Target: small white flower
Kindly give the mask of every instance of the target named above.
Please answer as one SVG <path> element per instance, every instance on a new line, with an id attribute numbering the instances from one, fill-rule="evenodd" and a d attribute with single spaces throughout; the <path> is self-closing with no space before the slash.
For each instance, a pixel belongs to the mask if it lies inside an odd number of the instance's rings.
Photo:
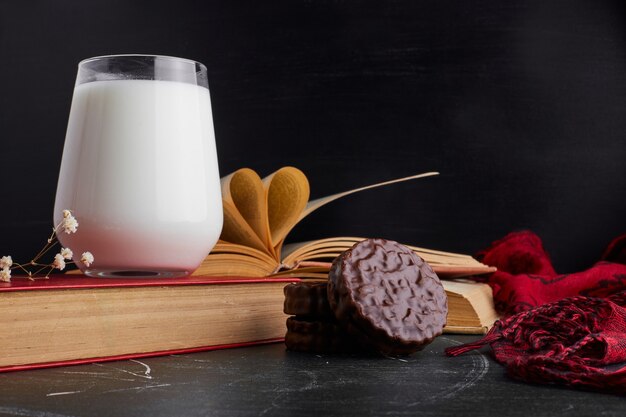
<path id="1" fill-rule="evenodd" d="M 0 268 L 4 269 L 8 269 L 12 266 L 13 262 L 11 256 L 2 256 L 4 257 L 0 258 Z"/>
<path id="2" fill-rule="evenodd" d="M 76 219 L 71 213 L 68 209 L 63 211 L 63 216 L 64 218 L 62 224 L 63 229 L 66 234 L 75 233 L 77 230 L 78 225 L 79 225 Z"/>
<path id="3" fill-rule="evenodd" d="M 0 281 L 5 282 L 10 282 L 11 280 L 11 270 L 8 268 L 2 268 L 0 271 Z"/>
<path id="4" fill-rule="evenodd" d="M 87 267 L 89 267 L 94 261 L 94 256 L 89 252 L 84 252 L 81 257 L 81 262 Z"/>
<path id="5" fill-rule="evenodd" d="M 60 252 L 60 253 L 65 260 L 71 260 L 73 256 L 73 253 L 71 249 L 69 248 L 62 248 Z"/>
<path id="6" fill-rule="evenodd" d="M 59 254 L 56 254 L 54 258 L 54 262 L 52 264 L 53 267 L 59 269 L 59 270 L 63 270 L 65 268 L 66 264 L 64 258 L 62 254 L 58 253 Z"/>

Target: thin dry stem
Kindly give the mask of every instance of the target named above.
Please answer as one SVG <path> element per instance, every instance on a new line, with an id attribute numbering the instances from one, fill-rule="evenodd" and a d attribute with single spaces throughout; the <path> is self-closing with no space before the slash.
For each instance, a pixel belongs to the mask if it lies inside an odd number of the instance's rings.
<path id="1" fill-rule="evenodd" d="M 59 228 L 61 227 L 62 223 L 60 223 L 51 230 L 53 230 L 50 236 L 47 240 L 47 243 L 31 261 L 31 263 L 38 260 L 40 258 L 51 249 L 54 245 L 58 243 L 58 239 L 56 238 L 56 234 Z"/>
<path id="2" fill-rule="evenodd" d="M 58 267 L 53 263 L 39 263 L 40 258 L 50 251 L 55 245 L 60 244 L 57 237 L 58 231 L 64 226 L 64 222 L 67 217 L 64 213 L 64 220 L 52 228 L 52 232 L 46 242 L 47 242 L 39 252 L 27 263 L 21 264 L 14 261 L 10 269 L 11 270 L 18 269 L 26 274 L 27 274 L 29 280 L 36 280 L 36 275 L 40 274 L 47 269 L 44 276 L 40 278 L 44 279 L 48 279 L 50 274 Z M 74 218 L 69 219 L 73 220 L 73 224 L 70 224 L 69 230 L 73 233 L 78 225 Z M 76 264 L 73 260 L 66 260 L 63 264 L 68 265 Z M 38 268 L 33 272 L 27 268 L 28 266 Z M 71 217 L 71 212 L 69 212 L 69 213 Z"/>

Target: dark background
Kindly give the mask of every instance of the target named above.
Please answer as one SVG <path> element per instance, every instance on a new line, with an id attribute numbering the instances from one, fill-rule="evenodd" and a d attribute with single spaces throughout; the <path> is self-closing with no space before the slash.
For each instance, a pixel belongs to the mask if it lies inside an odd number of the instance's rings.
<path id="1" fill-rule="evenodd" d="M 429 170 L 440 170 L 441 176 L 360 194 L 335 202 L 306 219 L 290 236 L 295 241 L 341 234 L 386 237 L 421 246 L 472 253 L 510 231 L 529 227 L 540 235 L 560 272 L 583 269 L 595 261 L 611 238 L 626 231 L 626 9 L 623 1 L 316 1 L 296 0 L 274 1 L 10 1 L 0 0 L 0 175 L 3 190 L 0 200 L 0 253 L 27 262 L 43 244 L 52 225 L 52 209 L 77 63 L 86 57 L 119 53 L 148 53 L 188 57 L 208 66 L 221 174 L 247 165 L 264 176 L 284 165 L 298 166 L 311 178 L 312 198 L 375 182 Z"/>

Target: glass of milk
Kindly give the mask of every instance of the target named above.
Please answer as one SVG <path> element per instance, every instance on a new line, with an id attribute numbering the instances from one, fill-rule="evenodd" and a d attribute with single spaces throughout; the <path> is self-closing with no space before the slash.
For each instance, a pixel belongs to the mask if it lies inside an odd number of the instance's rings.
<path id="1" fill-rule="evenodd" d="M 85 275 L 107 277 L 171 277 L 188 275 L 196 269 L 218 240 L 223 222 L 221 193 L 206 67 L 199 62 L 173 57 L 146 55 L 118 55 L 90 58 L 79 63 L 59 176 L 54 213 L 55 225 L 60 223 L 65 209 L 69 209 L 79 222 L 77 233 L 67 234 L 61 231 L 57 235 L 63 246 L 72 249 L 77 265 Z M 95 261 L 88 267 L 80 262 L 81 254 L 87 250 L 94 255 Z"/>

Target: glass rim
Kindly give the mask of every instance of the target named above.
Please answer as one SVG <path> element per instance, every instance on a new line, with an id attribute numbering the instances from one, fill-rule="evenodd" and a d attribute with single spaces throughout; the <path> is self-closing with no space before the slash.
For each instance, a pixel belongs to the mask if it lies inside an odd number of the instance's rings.
<path id="1" fill-rule="evenodd" d="M 157 58 L 169 60 L 174 61 L 181 61 L 200 66 L 202 70 L 207 71 L 207 67 L 203 64 L 201 62 L 190 59 L 172 56 L 165 55 L 151 54 L 111 54 L 105 55 L 96 56 L 84 59 L 79 62 L 78 66 L 94 61 L 109 58 L 137 57 L 144 58 Z"/>

